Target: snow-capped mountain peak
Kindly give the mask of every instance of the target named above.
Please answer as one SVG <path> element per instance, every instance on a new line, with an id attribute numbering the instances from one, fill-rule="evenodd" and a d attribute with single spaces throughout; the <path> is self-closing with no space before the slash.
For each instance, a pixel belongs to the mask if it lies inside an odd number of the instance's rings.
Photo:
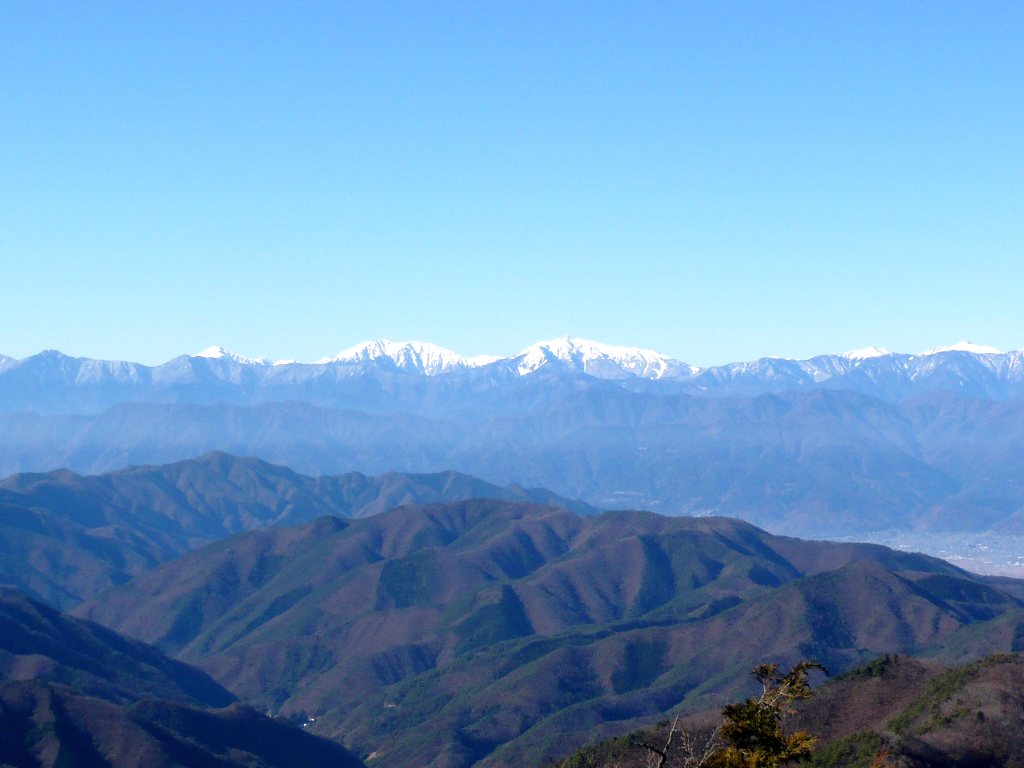
<path id="1" fill-rule="evenodd" d="M 868 347 L 863 349 L 855 350 L 844 353 L 838 356 L 853 360 L 863 360 L 891 355 L 893 353 L 883 348 L 875 347 Z"/>
<path id="2" fill-rule="evenodd" d="M 560 368 L 602 379 L 684 379 L 717 370 L 751 369 L 752 364 L 732 364 L 709 369 L 701 369 L 652 350 L 614 346 L 568 336 L 547 341 L 541 341 L 508 358 L 486 355 L 468 358 L 434 344 L 419 341 L 397 342 L 381 339 L 364 342 L 333 356 L 320 359 L 314 365 L 336 364 L 351 365 L 381 363 L 407 373 L 431 376 L 453 373 L 501 362 L 512 373 L 527 377 L 551 362 Z M 795 363 L 819 382 L 870 363 L 869 368 L 886 364 L 882 358 L 908 359 L 916 356 L 895 353 L 880 347 L 868 347 L 839 354 L 822 355 L 804 360 L 777 359 Z M 230 352 L 219 346 L 213 346 L 194 356 L 210 359 L 228 360 L 238 364 L 265 367 L 300 365 L 296 360 L 284 360 L 274 363 L 265 358 L 248 358 Z M 986 356 L 1004 354 L 995 348 L 963 341 L 951 346 L 939 347 L 920 353 L 919 358 L 949 352 L 958 352 L 981 356 L 989 362 L 995 359 Z M 0 365 L 10 366 L 18 361 L 6 361 L 0 355 Z"/>
<path id="3" fill-rule="evenodd" d="M 939 347 L 931 349 L 921 353 L 921 356 L 953 351 L 967 352 L 975 354 L 1003 354 L 998 350 L 990 346 L 977 345 L 967 341 L 962 341 L 948 347 Z"/>
<path id="4" fill-rule="evenodd" d="M 382 339 L 362 343 L 331 357 L 320 359 L 316 364 L 343 363 L 365 363 L 389 358 L 399 369 L 431 376 L 456 370 L 484 365 L 500 359 L 489 356 L 465 358 L 456 353 L 436 345 L 417 341 L 403 342 L 393 342 Z"/>
<path id="5" fill-rule="evenodd" d="M 554 360 L 576 371 L 600 378 L 626 378 L 632 376 L 651 379 L 672 378 L 689 375 L 700 370 L 651 350 L 612 346 L 567 336 L 550 341 L 538 342 L 511 359 L 520 375 L 526 375 L 537 370 L 550 361 Z"/>
<path id="6" fill-rule="evenodd" d="M 468 367 L 478 367 L 490 364 L 505 359 L 499 356 L 485 355 L 481 355 L 470 358 L 462 358 Z"/>
<path id="7" fill-rule="evenodd" d="M 271 366 L 272 362 L 265 358 L 248 358 L 230 352 L 219 346 L 212 346 L 194 356 L 210 359 L 226 359 L 241 364 L 265 366 Z"/>

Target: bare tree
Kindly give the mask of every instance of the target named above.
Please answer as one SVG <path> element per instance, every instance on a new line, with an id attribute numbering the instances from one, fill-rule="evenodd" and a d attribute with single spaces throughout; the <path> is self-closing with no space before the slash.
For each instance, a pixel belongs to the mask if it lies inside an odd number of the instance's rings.
<path id="1" fill-rule="evenodd" d="M 681 728 L 678 715 L 673 719 L 663 746 L 659 746 L 643 740 L 637 740 L 636 745 L 646 750 L 643 758 L 644 768 L 703 768 L 719 750 L 721 745 L 720 734 L 720 727 L 710 726 L 693 731 Z"/>

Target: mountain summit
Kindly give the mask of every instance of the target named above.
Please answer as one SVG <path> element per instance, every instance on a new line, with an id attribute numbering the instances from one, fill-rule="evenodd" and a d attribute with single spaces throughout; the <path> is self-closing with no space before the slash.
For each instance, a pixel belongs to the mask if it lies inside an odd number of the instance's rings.
<path id="1" fill-rule="evenodd" d="M 921 355 L 930 355 L 945 352 L 966 352 L 974 354 L 983 354 L 987 355 L 992 354 L 1002 354 L 999 350 L 988 346 L 974 344 L 968 341 L 962 341 L 948 347 L 938 347 L 926 351 Z"/>
<path id="2" fill-rule="evenodd" d="M 318 360 L 311 365 L 381 365 L 402 372 L 430 376 L 455 373 L 499 363 L 516 377 L 527 376 L 552 363 L 576 373 L 600 379 L 689 379 L 705 373 L 717 379 L 722 371 L 749 370 L 769 360 L 791 363 L 818 381 L 830 377 L 826 369 L 847 371 L 851 365 L 856 367 L 872 361 L 877 365 L 884 359 L 920 358 L 947 353 L 967 353 L 972 356 L 1015 355 L 964 340 L 950 346 L 939 346 L 916 355 L 894 352 L 874 346 L 838 354 L 825 354 L 803 359 L 769 358 L 701 369 L 653 350 L 609 345 L 566 335 L 553 340 L 537 342 L 511 357 L 485 355 L 466 357 L 438 345 L 419 341 L 395 342 L 384 339 L 371 340 Z M 226 360 L 242 365 L 273 366 L 267 358 L 248 358 L 229 352 L 222 347 L 213 346 L 194 357 Z M 0 357 L 0 363 L 12 364 L 19 361 Z M 296 364 L 296 360 L 284 360 L 275 365 Z"/>
<path id="3" fill-rule="evenodd" d="M 219 346 L 212 346 L 194 356 L 209 359 L 225 359 L 243 365 L 251 365 L 268 366 L 272 365 L 271 361 L 264 357 L 256 358 L 249 358 L 230 352 Z"/>
<path id="4" fill-rule="evenodd" d="M 470 358 L 466 358 L 437 345 L 417 341 L 403 342 L 393 342 L 382 339 L 362 343 L 331 357 L 322 358 L 315 364 L 322 365 L 336 363 L 364 363 L 385 360 L 389 361 L 402 370 L 430 376 L 468 368 L 477 367 L 498 361 L 500 358 L 486 355 Z"/>
<path id="5" fill-rule="evenodd" d="M 592 341 L 577 339 L 569 335 L 550 341 L 536 343 L 509 360 L 521 376 L 532 373 L 547 363 L 557 361 L 574 371 L 599 378 L 612 379 L 635 377 L 647 379 L 678 378 L 696 373 L 701 370 L 654 351 L 636 348 L 611 346 Z"/>

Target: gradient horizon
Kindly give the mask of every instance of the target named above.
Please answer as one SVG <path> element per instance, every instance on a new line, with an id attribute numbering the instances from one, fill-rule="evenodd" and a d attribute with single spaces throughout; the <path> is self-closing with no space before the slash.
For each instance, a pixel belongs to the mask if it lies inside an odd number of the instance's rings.
<path id="1" fill-rule="evenodd" d="M 479 3 L 370 5 L 194 4 L 87 7 L 32 4 L 0 7 L 0 257 L 3 268 L 0 353 L 22 358 L 50 348 L 74 355 L 157 364 L 216 344 L 246 356 L 311 361 L 373 338 L 429 341 L 465 355 L 512 355 L 536 341 L 568 334 L 609 344 L 652 349 L 701 367 L 768 356 L 801 357 L 873 346 L 910 353 L 967 340 L 1007 350 L 1024 347 L 1024 184 L 1024 5 L 854 4 L 521 4 L 505 9 Z"/>

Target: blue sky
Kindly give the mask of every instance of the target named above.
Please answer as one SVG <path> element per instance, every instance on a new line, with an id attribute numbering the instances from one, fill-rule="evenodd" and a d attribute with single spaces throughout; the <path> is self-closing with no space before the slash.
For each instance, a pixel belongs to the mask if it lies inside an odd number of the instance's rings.
<path id="1" fill-rule="evenodd" d="M 651 348 L 701 366 L 770 355 L 797 357 L 874 345 L 912 352 L 965 339 L 1006 349 L 1024 347 L 1024 9 L 1021 3 L 390 3 L 177 3 L 128 4 L 0 4 L 0 352 L 20 358 L 51 347 L 76 355 L 155 363 L 217 343 L 245 355 L 313 360 L 369 338 L 430 340 L 465 354 L 512 354 L 532 342 L 565 334 Z"/>

